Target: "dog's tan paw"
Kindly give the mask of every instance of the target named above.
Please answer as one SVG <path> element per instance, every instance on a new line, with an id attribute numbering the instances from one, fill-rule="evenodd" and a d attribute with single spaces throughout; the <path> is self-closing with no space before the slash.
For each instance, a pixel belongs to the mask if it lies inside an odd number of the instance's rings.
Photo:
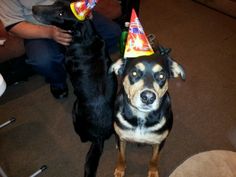
<path id="1" fill-rule="evenodd" d="M 159 177 L 158 171 L 149 171 L 148 173 L 148 177 Z"/>
<path id="2" fill-rule="evenodd" d="M 124 177 L 125 172 L 121 170 L 115 169 L 114 176 L 115 177 Z"/>

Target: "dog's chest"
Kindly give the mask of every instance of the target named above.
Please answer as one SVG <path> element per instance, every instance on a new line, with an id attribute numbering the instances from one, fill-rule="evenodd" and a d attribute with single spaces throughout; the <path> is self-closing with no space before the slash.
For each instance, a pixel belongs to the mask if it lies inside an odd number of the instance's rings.
<path id="1" fill-rule="evenodd" d="M 161 132 L 157 132 L 165 125 L 166 121 L 165 117 L 162 118 L 160 122 L 153 124 L 146 125 L 148 124 L 145 113 L 143 115 L 139 113 L 133 120 L 128 120 L 123 116 L 122 116 L 121 112 L 118 112 L 116 116 L 117 116 L 117 118 L 114 124 L 114 127 L 116 132 L 120 138 L 120 139 L 132 142 L 144 143 L 151 144 L 159 144 L 166 138 L 168 134 L 168 130 Z"/>

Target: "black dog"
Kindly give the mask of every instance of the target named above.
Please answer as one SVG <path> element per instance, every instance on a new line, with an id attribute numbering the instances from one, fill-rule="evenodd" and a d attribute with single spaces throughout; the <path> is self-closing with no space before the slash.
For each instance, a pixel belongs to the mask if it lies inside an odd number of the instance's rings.
<path id="1" fill-rule="evenodd" d="M 74 93 L 77 98 L 74 104 L 73 111 L 73 121 L 75 130 L 79 135 L 83 143 L 89 141 L 92 143 L 86 157 L 84 177 L 96 177 L 96 172 L 103 149 L 104 141 L 112 135 L 113 131 L 113 109 L 116 92 L 116 78 L 115 74 L 109 74 L 109 68 L 111 64 L 111 60 L 105 50 L 105 45 L 103 40 L 97 34 L 92 23 L 88 18 L 84 21 L 78 21 L 74 16 L 70 8 L 70 3 L 66 1 L 56 1 L 53 5 L 47 6 L 33 6 L 33 12 L 36 18 L 45 23 L 55 25 L 64 29 L 72 31 L 73 41 L 66 51 L 66 64 L 74 90 Z"/>
<path id="2" fill-rule="evenodd" d="M 158 177 L 158 168 L 157 170 L 158 156 L 159 152 L 163 146 L 166 139 L 172 127 L 173 117 L 171 107 L 170 97 L 167 90 L 168 88 L 168 79 L 172 77 L 178 77 L 179 75 L 185 80 L 185 74 L 183 68 L 169 57 L 169 50 L 159 47 L 159 52 L 150 56 L 144 56 L 136 58 L 121 59 L 112 65 L 110 72 L 114 71 L 117 75 L 121 75 L 122 86 L 116 101 L 115 108 L 116 106 L 116 117 L 114 125 L 115 131 L 118 136 L 119 156 L 115 172 L 115 177 L 123 177 L 125 172 L 125 152 L 126 142 L 133 142 L 149 144 L 153 145 L 153 152 L 149 167 L 148 177 Z"/>

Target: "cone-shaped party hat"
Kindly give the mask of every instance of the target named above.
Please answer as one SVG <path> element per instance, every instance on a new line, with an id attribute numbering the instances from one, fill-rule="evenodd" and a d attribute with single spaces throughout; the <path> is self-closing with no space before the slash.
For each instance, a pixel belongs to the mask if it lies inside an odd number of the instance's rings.
<path id="1" fill-rule="evenodd" d="M 70 6 L 71 9 L 76 18 L 81 21 L 85 20 L 85 18 L 89 15 L 91 11 L 95 6 L 96 4 L 99 0 L 79 0 L 81 1 L 73 2 L 71 3 Z"/>
<path id="2" fill-rule="evenodd" d="M 154 52 L 147 38 L 139 20 L 134 9 L 132 9 L 132 12 L 129 27 L 129 33 L 128 33 L 126 45 L 124 54 L 124 58 L 132 58 L 140 56 L 146 56 L 154 54 Z"/>

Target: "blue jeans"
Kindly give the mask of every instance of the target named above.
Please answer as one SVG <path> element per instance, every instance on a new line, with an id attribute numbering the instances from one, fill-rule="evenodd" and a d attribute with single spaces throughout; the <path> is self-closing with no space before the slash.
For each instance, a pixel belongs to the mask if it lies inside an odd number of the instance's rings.
<path id="1" fill-rule="evenodd" d="M 52 40 L 48 39 L 27 39 L 24 41 L 26 53 L 28 58 L 26 62 L 31 65 L 36 72 L 45 77 L 46 81 L 50 83 L 53 87 L 62 88 L 66 86 L 66 71 L 64 65 L 64 47 Z M 120 26 L 116 23 L 95 12 L 94 11 L 93 17 L 93 21 L 95 28 L 100 36 L 105 40 L 106 46 L 109 53 L 113 53 L 118 51 L 118 44 L 121 32 Z"/>

